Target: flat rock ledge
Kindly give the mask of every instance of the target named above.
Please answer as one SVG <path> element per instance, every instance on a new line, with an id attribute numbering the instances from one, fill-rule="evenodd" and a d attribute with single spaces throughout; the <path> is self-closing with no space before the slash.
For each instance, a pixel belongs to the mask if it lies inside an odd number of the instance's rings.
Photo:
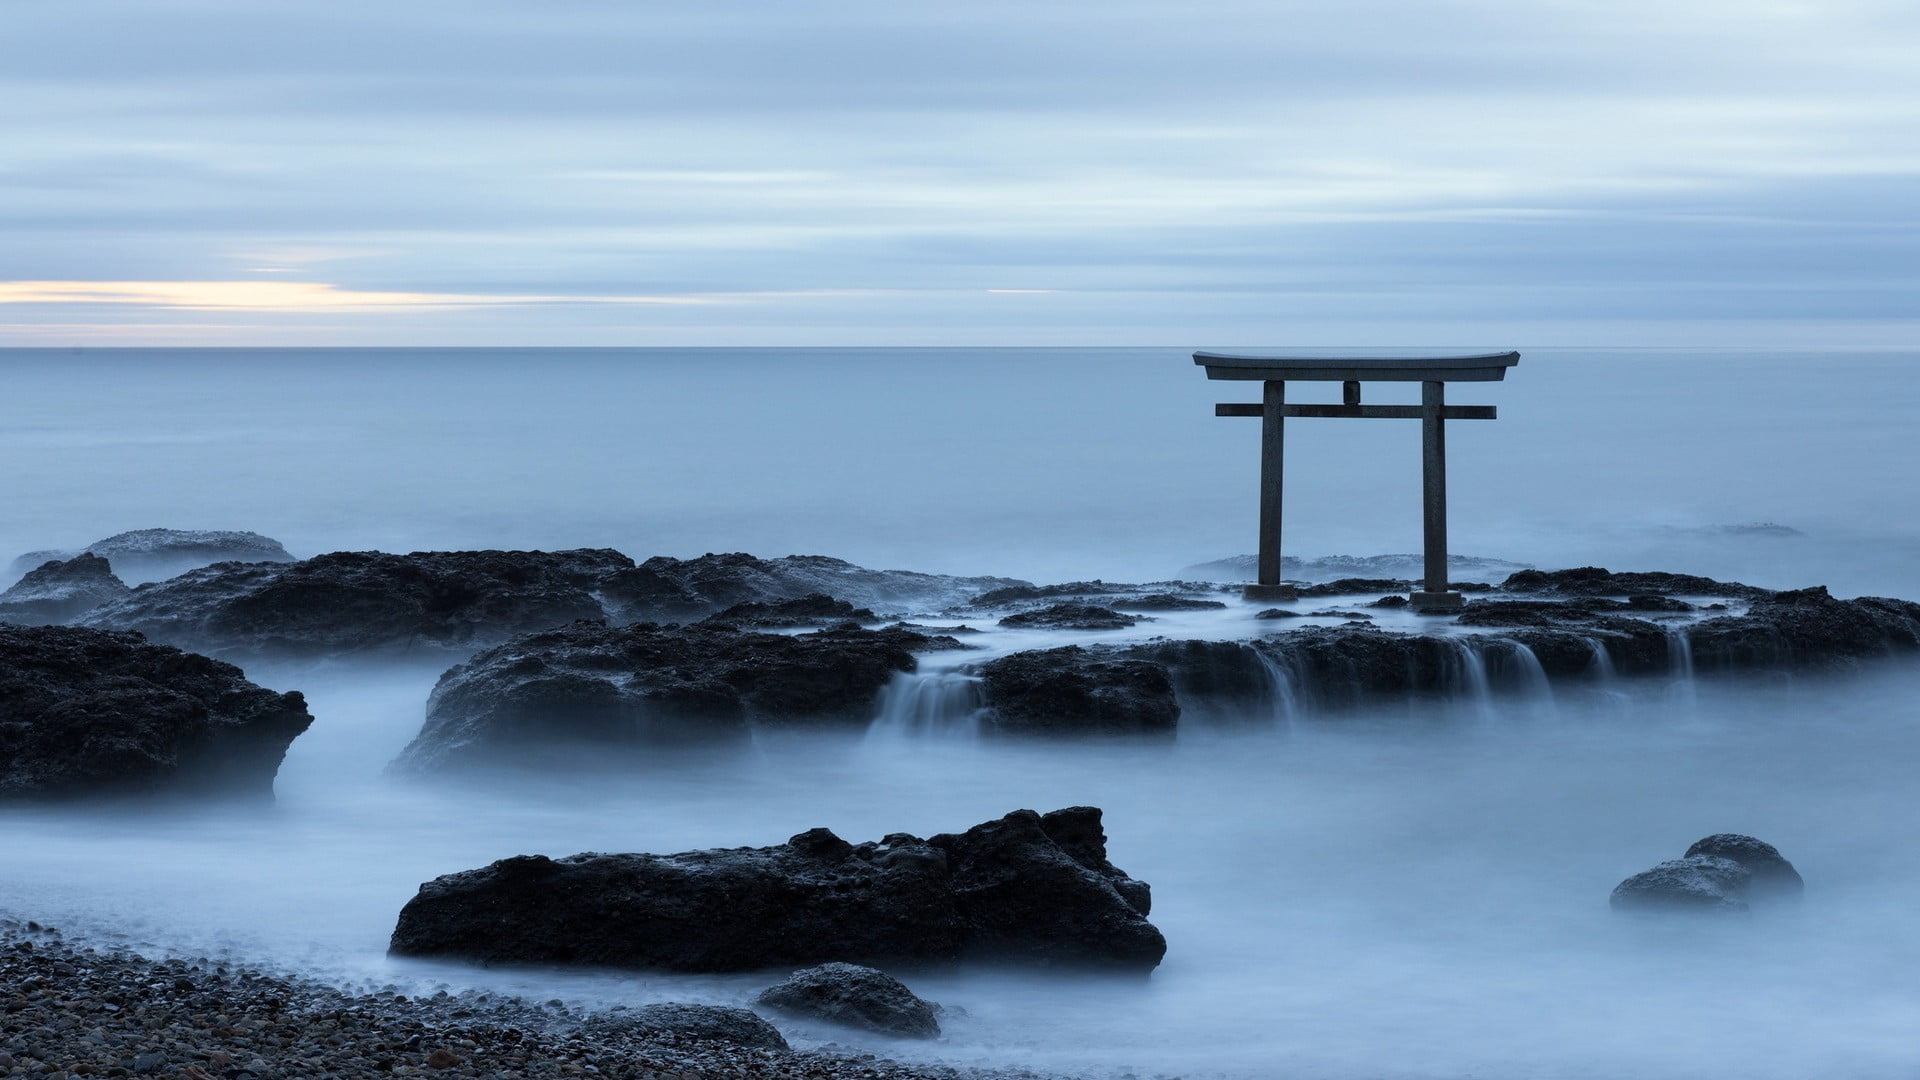
<path id="1" fill-rule="evenodd" d="M 901 832 L 857 846 L 817 828 L 772 847 L 705 850 L 671 855 L 587 853 L 557 860 L 535 854 L 427 881 L 401 911 L 390 945 L 394 955 L 455 958 L 484 963 L 565 964 L 691 972 L 730 972 L 842 962 L 879 966 L 978 962 L 1151 971 L 1167 950 L 1163 935 L 1149 923 L 1150 889 L 1107 862 L 1100 810 L 1079 806 L 1043 815 L 1023 809 L 960 833 L 921 839 Z"/>
<path id="2" fill-rule="evenodd" d="M 1423 634 L 1382 630 L 1363 622 L 1280 630 L 1247 641 L 1157 640 L 1127 645 L 1093 644 L 1014 653 L 968 669 L 982 678 L 985 730 L 1005 734 L 1170 733 L 1189 709 L 1260 713 L 1282 696 L 1310 713 L 1326 713 L 1381 699 L 1457 694 L 1481 687 L 1497 692 L 1536 689 L 1540 681 L 1581 684 L 1601 677 L 1842 669 L 1920 652 L 1920 603 L 1886 598 L 1838 599 L 1822 587 L 1773 592 L 1683 575 L 1582 570 L 1516 573 L 1489 598 L 1477 599 L 1455 621 L 1476 634 Z M 1716 597 L 1734 601 L 1725 614 L 1710 614 Z"/>
<path id="3" fill-rule="evenodd" d="M 19 627 L 0 624 L 0 798 L 66 798 L 153 794 L 270 797 L 274 778 L 288 745 L 313 722 L 300 692 L 277 693 L 249 682 L 240 669 L 218 660 L 146 642 L 140 635 L 70 627 Z"/>
<path id="4" fill-rule="evenodd" d="M 397 771 L 432 772 L 463 768 L 577 763 L 587 753 L 609 763 L 672 749 L 742 744 L 756 726 L 862 727 L 871 721 L 881 691 L 895 675 L 916 670 L 915 652 L 962 647 L 954 639 L 897 628 L 869 630 L 852 623 L 792 636 L 743 630 L 727 623 L 610 625 L 585 621 L 513 639 L 445 672 L 431 694 L 424 727 L 395 763 Z"/>
<path id="5" fill-rule="evenodd" d="M 860 1053 L 788 1050 L 774 1027 L 746 1010 L 705 1004 L 664 1003 L 590 1013 L 555 999 L 544 1004 L 485 992 L 412 996 L 397 987 L 362 993 L 203 959 L 152 959 L 97 943 L 73 942 L 39 924 L 0 920 L 0 1075 L 76 1077 L 126 1075 L 205 1080 L 408 1075 L 464 1080 L 606 1077 L 615 1080 L 731 1080 L 738 1077 L 800 1080 L 1043 1080 L 1032 1072 L 900 1064 Z"/>

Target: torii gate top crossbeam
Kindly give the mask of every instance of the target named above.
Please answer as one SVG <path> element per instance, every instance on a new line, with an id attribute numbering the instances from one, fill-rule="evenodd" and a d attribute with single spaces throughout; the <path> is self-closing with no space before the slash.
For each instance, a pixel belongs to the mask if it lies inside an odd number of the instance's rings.
<path id="1" fill-rule="evenodd" d="M 1421 357 L 1253 356 L 1195 352 L 1194 362 L 1206 368 L 1208 379 L 1255 381 L 1503 381 L 1508 369 L 1518 363 L 1519 353 L 1512 352 L 1459 356 Z"/>

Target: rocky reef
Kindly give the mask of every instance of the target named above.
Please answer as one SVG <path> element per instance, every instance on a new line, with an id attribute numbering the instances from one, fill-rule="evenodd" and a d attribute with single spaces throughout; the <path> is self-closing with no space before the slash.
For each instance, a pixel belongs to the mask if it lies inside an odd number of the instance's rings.
<path id="1" fill-rule="evenodd" d="M 891 613 L 943 610 L 986 590 L 1031 586 L 1016 579 L 980 576 L 965 577 L 904 571 L 875 571 L 827 556 L 799 555 L 765 559 L 743 553 L 709 554 L 691 560 L 659 556 L 609 577 L 604 587 L 611 617 L 621 621 L 680 622 L 703 618 L 740 604 L 781 602 L 817 594 L 842 600 L 856 607 Z"/>
<path id="2" fill-rule="evenodd" d="M 394 955 L 459 958 L 473 961 L 587 965 L 716 973 L 839 962 L 869 965 L 991 962 L 1151 970 L 1165 954 L 1166 941 L 1148 921 L 1149 889 L 1108 862 L 1099 809 L 1076 806 L 1043 815 L 1024 809 L 959 833 L 921 839 L 901 832 L 856 846 L 818 827 L 773 847 L 720 849 L 672 854 L 583 854 L 560 859 L 528 854 L 426 882 L 402 910 L 390 945 Z"/>
<path id="3" fill-rule="evenodd" d="M 116 576 L 108 560 L 96 555 L 83 553 L 65 561 L 48 561 L 31 570 L 15 584 L 0 594 L 0 622 L 24 625 L 54 625 L 64 623 L 101 605 L 128 595 L 131 589 Z"/>
<path id="4" fill-rule="evenodd" d="M 425 725 L 395 765 L 407 771 L 432 771 L 476 765 L 524 764 L 581 755 L 640 754 L 678 747 L 715 745 L 744 739 L 753 725 L 864 726 L 873 716 L 875 699 L 894 675 L 915 670 L 915 652 L 960 647 L 956 641 L 903 629 L 869 630 L 850 624 L 794 636 L 746 631 L 724 624 L 614 626 L 585 621 L 511 640 L 445 672 L 431 695 Z"/>
<path id="5" fill-rule="evenodd" d="M 1773 845 L 1744 834 L 1722 833 L 1703 838 L 1690 846 L 1682 858 L 1667 861 L 1624 879 L 1611 893 L 1610 906 L 1620 912 L 1695 912 L 1746 914 L 1753 903 L 1767 903 L 1800 898 L 1805 885 L 1798 871 Z"/>
<path id="6" fill-rule="evenodd" d="M 67 561 L 80 554 L 91 554 L 108 559 L 128 580 L 143 581 L 169 577 L 189 569 L 224 562 L 289 562 L 295 559 L 279 541 L 250 531 L 186 530 L 155 528 L 120 533 L 94 542 L 79 551 L 34 551 L 15 558 L 11 570 L 17 576 L 50 561 Z"/>
<path id="7" fill-rule="evenodd" d="M 0 627 L 0 797 L 81 797 L 158 794 L 268 797 L 287 746 L 313 722 L 299 692 L 279 693 L 255 685 L 230 664 L 144 641 L 139 635 L 68 627 Z"/>

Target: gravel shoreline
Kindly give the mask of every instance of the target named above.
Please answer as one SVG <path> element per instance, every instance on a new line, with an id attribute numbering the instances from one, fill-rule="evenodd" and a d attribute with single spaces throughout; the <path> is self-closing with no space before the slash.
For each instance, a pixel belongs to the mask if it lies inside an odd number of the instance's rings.
<path id="1" fill-rule="evenodd" d="M 730 1077 L 890 1080 L 1043 1080 L 1036 1073 L 906 1065 L 867 1055 L 761 1049 L 720 1041 L 620 1030 L 617 1012 L 595 1014 L 597 1023 L 557 1002 L 541 1004 L 479 992 L 411 999 L 399 994 L 355 994 L 316 982 L 284 978 L 210 960 L 148 959 L 133 952 L 69 941 L 58 931 L 30 922 L 0 919 L 0 1075 L 62 1080 L 80 1077 L 156 1076 L 200 1080 L 323 1080 L 327 1078 L 421 1076 L 443 1080 L 584 1077 L 696 1080 Z"/>

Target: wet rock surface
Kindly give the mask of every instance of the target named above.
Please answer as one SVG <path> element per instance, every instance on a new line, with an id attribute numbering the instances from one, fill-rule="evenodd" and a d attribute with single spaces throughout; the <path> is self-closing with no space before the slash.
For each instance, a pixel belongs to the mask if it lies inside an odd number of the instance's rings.
<path id="1" fill-rule="evenodd" d="M 1019 652 L 979 665 L 986 708 L 982 715 L 986 731 L 1002 734 L 1039 735 L 1102 733 L 1107 734 L 1172 733 L 1180 717 L 1180 706 L 1166 668 L 1160 664 L 1094 647 L 1064 646 L 1059 648 Z"/>
<path id="2" fill-rule="evenodd" d="M 959 833 L 922 839 L 901 833 L 857 846 L 817 828 L 772 847 L 704 850 L 671 855 L 587 853 L 562 859 L 525 855 L 426 882 L 401 912 L 390 946 L 395 955 L 452 957 L 482 962 L 554 963 L 715 973 L 837 962 L 877 965 L 980 961 L 1150 970 L 1163 956 L 1167 944 L 1148 920 L 1147 889 L 1107 863 L 1099 810 L 1079 806 L 1045 815 L 1023 810 Z"/>
<path id="3" fill-rule="evenodd" d="M 365 994 L 198 958 L 152 959 L 110 947 L 68 942 L 57 931 L 9 920 L 0 923 L 0 1075 L 39 1077 L 163 1076 L 180 1080 L 305 1080 L 322 1077 L 567 1078 L 598 1076 L 627 1080 L 730 1080 L 740 1077 L 797 1080 L 1040 1080 L 1029 1072 L 904 1065 L 867 1055 L 789 1051 L 773 1026 L 746 1010 L 701 1004 L 663 1003 L 589 1014 L 556 999 L 543 1004 L 485 992 L 409 996 L 393 988 Z"/>
<path id="4" fill-rule="evenodd" d="M 854 607 L 851 603 L 818 593 L 795 599 L 775 602 L 749 602 L 735 605 L 705 618 L 702 622 L 752 628 L 781 628 L 824 625 L 845 622 L 876 622 L 875 613 L 870 609 Z"/>
<path id="5" fill-rule="evenodd" d="M 1106 607 L 1075 603 L 1059 603 L 1044 608 L 1012 614 L 999 620 L 999 625 L 1010 628 L 1028 628 L 1091 630 L 1122 629 L 1135 625 L 1140 619 Z"/>
<path id="6" fill-rule="evenodd" d="M 829 963 L 799 971 L 761 993 L 756 1000 L 759 1005 L 779 1011 L 899 1037 L 932 1038 L 941 1034 L 935 1006 L 914 994 L 905 984 L 878 969 L 845 963 Z"/>
<path id="7" fill-rule="evenodd" d="M 294 563 L 222 563 L 137 588 L 132 594 L 82 616 L 82 625 L 139 631 L 158 641 L 224 654 L 305 656 L 433 651 L 464 652 L 499 643 L 515 635 L 606 614 L 597 595 L 612 574 L 633 567 L 629 557 L 609 550 L 419 552 L 403 555 L 372 552 L 333 553 Z"/>
<path id="8" fill-rule="evenodd" d="M 1181 611 L 1223 609 L 1228 605 L 1220 601 L 1161 592 L 1111 600 L 1106 606 L 1117 610 L 1132 611 Z"/>
<path id="9" fill-rule="evenodd" d="M 139 635 L 68 627 L 0 627 L 0 797 L 82 797 L 154 794 L 267 797 L 288 744 L 313 722 L 300 693 L 277 693 L 249 682 L 239 668 L 213 659 L 146 642 Z"/>
<path id="10" fill-rule="evenodd" d="M 1498 586 L 1504 592 L 1561 594 L 1579 596 L 1616 595 L 1684 595 L 1746 597 L 1765 595 L 1765 590 L 1735 582 L 1723 582 L 1700 576 L 1665 572 L 1613 572 L 1597 566 L 1548 571 L 1525 569 L 1511 574 Z"/>
<path id="11" fill-rule="evenodd" d="M 1801 876 L 1774 846 L 1749 835 L 1725 833 L 1705 837 L 1691 845 L 1682 858 L 1666 861 L 1623 880 L 1609 897 L 1613 910 L 1625 912 L 1672 912 L 1747 913 L 1752 905 L 1799 899 L 1805 887 Z"/>
<path id="12" fill-rule="evenodd" d="M 183 530 L 155 528 L 125 532 L 92 543 L 80 551 L 44 551 L 28 553 L 15 559 L 11 571 L 20 575 L 50 560 L 66 560 L 84 552 L 108 559 L 129 580 L 149 580 L 172 576 L 186 570 L 221 562 L 289 562 L 295 559 L 279 541 L 250 531 Z"/>
<path id="13" fill-rule="evenodd" d="M 966 577 L 903 571 L 877 571 L 825 556 L 793 556 L 765 559 L 742 553 L 727 553 L 684 559 L 658 556 L 609 577 L 604 590 L 611 617 L 623 621 L 691 622 L 742 603 L 768 604 L 819 594 L 839 598 L 857 607 L 891 613 L 941 610 L 956 605 L 983 591 L 1028 584 L 1015 579 L 985 576 Z"/>
<path id="14" fill-rule="evenodd" d="M 395 763 L 400 770 L 427 771 L 478 765 L 525 765 L 624 751 L 636 753 L 744 741 L 754 726 L 861 725 L 872 719 L 880 691 L 897 674 L 915 670 L 914 652 L 957 647 L 958 642 L 899 629 L 867 630 L 851 624 L 794 636 L 746 631 L 727 625 L 638 624 L 616 627 L 585 621 L 511 640 L 445 672 L 430 695 L 425 725 Z"/>
<path id="15" fill-rule="evenodd" d="M 115 575 L 108 560 L 96 555 L 83 553 L 65 561 L 48 561 L 31 570 L 20 580 L 0 594 L 0 622 L 24 625 L 59 625 L 102 604 L 128 595 L 132 590 Z"/>

